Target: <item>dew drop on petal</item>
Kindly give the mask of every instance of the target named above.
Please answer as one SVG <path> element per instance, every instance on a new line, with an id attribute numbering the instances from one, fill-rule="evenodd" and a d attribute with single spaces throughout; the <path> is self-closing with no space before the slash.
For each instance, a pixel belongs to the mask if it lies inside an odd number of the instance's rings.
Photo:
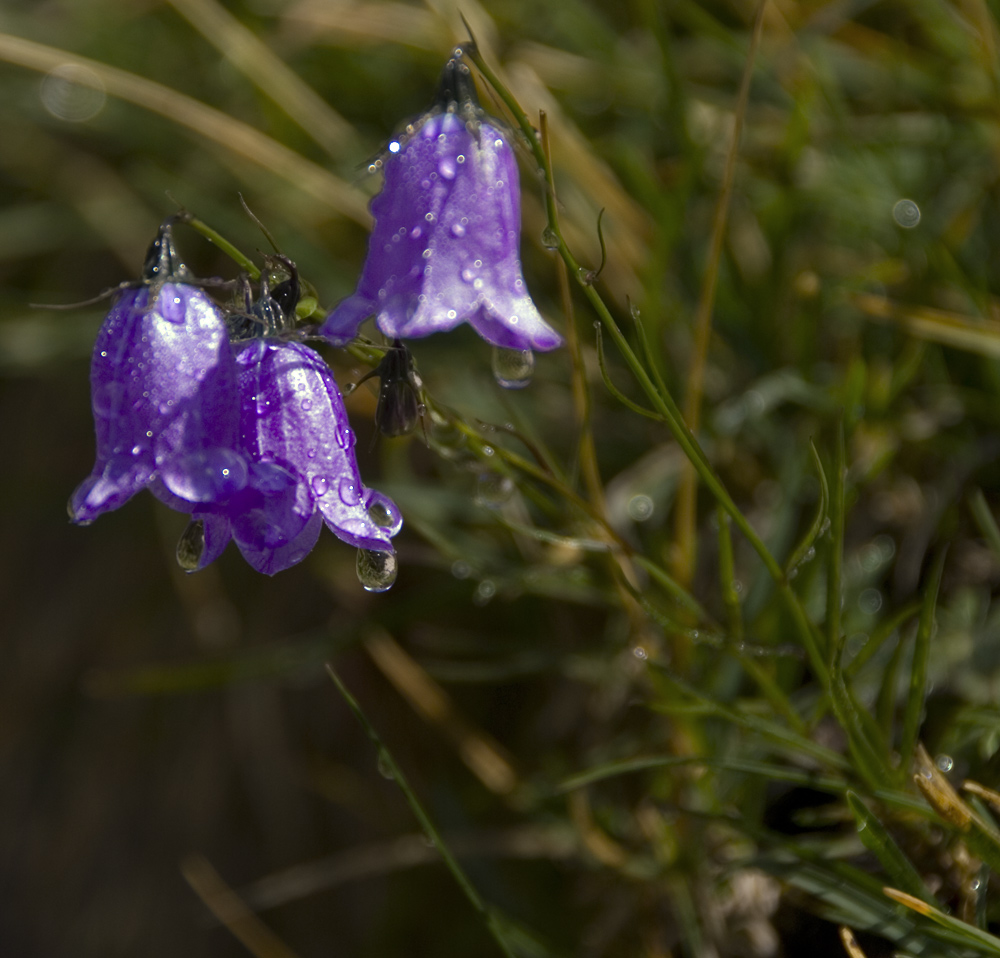
<path id="1" fill-rule="evenodd" d="M 357 484 L 351 479 L 345 476 L 341 478 L 338 489 L 340 498 L 343 503 L 348 506 L 355 506 L 360 502 L 361 498 L 360 491 Z"/>
<path id="2" fill-rule="evenodd" d="M 456 157 L 456 162 L 459 164 L 464 164 L 465 160 L 466 159 L 464 155 L 460 154 Z"/>
<path id="3" fill-rule="evenodd" d="M 461 271 L 461 277 L 464 282 L 471 283 L 475 278 L 475 274 L 473 270 L 467 267 Z"/>
<path id="4" fill-rule="evenodd" d="M 422 234 L 422 228 L 416 225 L 410 233 L 410 237 L 415 240 L 419 238 Z"/>
<path id="5" fill-rule="evenodd" d="M 363 549 L 359 549 L 357 553 L 356 569 L 359 582 L 366 591 L 378 593 L 387 591 L 395 582 L 398 572 L 398 564 L 394 552 Z"/>
<path id="6" fill-rule="evenodd" d="M 312 405 L 312 401 L 309 399 L 304 399 L 301 403 L 302 410 L 307 411 L 311 409 Z"/>
<path id="7" fill-rule="evenodd" d="M 526 387 L 530 382 L 534 374 L 535 360 L 533 352 L 529 349 L 507 349 L 494 346 L 492 357 L 492 368 L 494 376 L 498 384 L 505 388 L 512 389 L 518 389 Z"/>
<path id="8" fill-rule="evenodd" d="M 442 178 L 449 180 L 454 179 L 456 172 L 456 166 L 454 161 L 450 158 L 445 158 L 438 164 L 438 170 Z"/>
<path id="9" fill-rule="evenodd" d="M 327 492 L 329 487 L 329 483 L 326 477 L 318 475 L 312 478 L 310 485 L 315 496 L 320 497 L 324 496 Z"/>
<path id="10" fill-rule="evenodd" d="M 451 233 L 456 237 L 461 237 L 465 235 L 466 229 L 463 225 L 459 223 L 454 223 L 451 228 Z"/>

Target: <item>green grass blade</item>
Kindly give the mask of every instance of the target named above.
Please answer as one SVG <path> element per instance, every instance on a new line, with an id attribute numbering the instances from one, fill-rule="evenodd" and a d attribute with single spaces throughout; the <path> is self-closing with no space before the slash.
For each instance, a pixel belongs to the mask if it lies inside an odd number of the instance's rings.
<path id="1" fill-rule="evenodd" d="M 930 642 L 935 620 L 935 613 L 946 553 L 942 551 L 935 560 L 929 579 L 925 587 L 921 612 L 915 640 L 909 690 L 904 712 L 900 747 L 901 769 L 909 769 L 918 735 L 926 690 Z"/>
<path id="2" fill-rule="evenodd" d="M 845 795 L 848 806 L 856 821 L 860 839 L 866 848 L 876 856 L 893 884 L 902 890 L 936 907 L 941 907 L 927 889 L 918 871 L 901 850 L 885 827 L 855 792 L 848 790 Z"/>

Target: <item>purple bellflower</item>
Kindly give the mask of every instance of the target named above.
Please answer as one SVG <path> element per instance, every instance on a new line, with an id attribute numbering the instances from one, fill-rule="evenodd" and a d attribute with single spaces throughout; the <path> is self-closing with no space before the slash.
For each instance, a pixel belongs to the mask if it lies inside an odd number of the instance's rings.
<path id="1" fill-rule="evenodd" d="M 260 299 L 245 315 L 234 317 L 234 328 L 256 328 L 256 336 L 234 343 L 240 407 L 239 449 L 248 461 L 249 478 L 244 488 L 227 500 L 209 504 L 195 512 L 177 551 L 180 563 L 191 572 L 212 562 L 233 538 L 245 559 L 258 571 L 271 575 L 301 561 L 314 546 L 324 523 L 342 540 L 369 554 L 382 554 L 376 565 L 384 576 L 363 583 L 371 592 L 389 588 L 396 566 L 391 540 L 403 524 L 398 508 L 386 497 L 362 485 L 353 448 L 355 440 L 337 384 L 324 360 L 307 345 L 279 337 L 300 296 L 294 263 L 283 261 L 292 277 L 269 292 L 264 283 Z"/>
<path id="2" fill-rule="evenodd" d="M 375 223 L 364 268 L 356 292 L 337 306 L 318 331 L 331 342 L 341 346 L 354 337 L 361 322 L 373 314 L 382 333 L 391 338 L 419 338 L 468 322 L 484 339 L 498 347 L 517 350 L 550 350 L 562 344 L 561 337 L 543 320 L 526 289 L 519 258 L 520 206 L 517 164 L 507 133 L 481 114 L 468 67 L 456 57 L 445 66 L 436 106 L 399 141 L 394 141 L 380 162 L 386 174 L 382 191 L 370 204 Z"/>
<path id="3" fill-rule="evenodd" d="M 145 486 L 177 509 L 190 512 L 200 504 L 230 496 L 242 488 L 248 480 L 248 461 L 236 450 L 239 422 L 236 394 L 236 370 L 223 315 L 202 290 L 190 284 L 191 276 L 176 253 L 171 236 L 172 218 L 164 222 L 147 255 L 140 283 L 122 287 L 97 336 L 91 367 L 92 402 L 98 451 L 93 471 L 73 493 L 68 506 L 72 521 L 87 525 L 104 512 L 118 508 Z"/>

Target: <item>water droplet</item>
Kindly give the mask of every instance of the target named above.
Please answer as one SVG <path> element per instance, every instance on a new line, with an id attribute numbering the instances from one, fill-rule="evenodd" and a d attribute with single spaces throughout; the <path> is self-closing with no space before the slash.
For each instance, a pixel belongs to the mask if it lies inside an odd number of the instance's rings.
<path id="1" fill-rule="evenodd" d="M 858 600 L 858 606 L 862 613 L 868 615 L 875 615 L 880 609 L 883 601 L 881 592 L 877 589 L 873 588 L 869 588 L 862 591 Z"/>
<path id="2" fill-rule="evenodd" d="M 93 393 L 93 408 L 95 415 L 107 418 L 115 416 L 119 410 L 119 406 L 123 397 L 124 390 L 121 384 L 117 382 L 109 382 L 95 389 Z"/>
<path id="3" fill-rule="evenodd" d="M 481 259 L 476 259 L 473 264 L 474 268 L 478 269 L 482 267 L 483 264 Z"/>
<path id="4" fill-rule="evenodd" d="M 349 449 L 354 445 L 355 437 L 353 430 L 349 427 L 343 424 L 338 423 L 335 430 L 335 438 L 338 445 L 344 449 Z"/>
<path id="5" fill-rule="evenodd" d="M 484 281 L 480 278 L 476 278 L 473 283 L 473 287 L 477 290 L 481 290 L 484 285 Z"/>
<path id="6" fill-rule="evenodd" d="M 654 504 L 652 499 L 647 495 L 643 494 L 639 494 L 632 497 L 627 504 L 627 511 L 630 518 L 637 522 L 642 522 L 646 521 L 652 517 L 654 510 Z"/>
<path id="7" fill-rule="evenodd" d="M 384 752 L 381 749 L 378 754 L 376 767 L 379 774 L 384 778 L 388 780 L 394 780 L 394 775 L 391 764 Z"/>
<path id="8" fill-rule="evenodd" d="M 177 561 L 181 568 L 188 572 L 192 572 L 197 570 L 205 549 L 204 520 L 193 520 L 188 525 L 178 542 L 176 553 Z"/>
<path id="9" fill-rule="evenodd" d="M 473 596 L 473 603 L 480 607 L 484 606 L 496 595 L 496 587 L 492 580 L 487 579 L 483 579 L 477 587 Z"/>
<path id="10" fill-rule="evenodd" d="M 419 238 L 422 234 L 422 228 L 417 225 L 410 233 L 410 237 L 415 240 Z"/>
<path id="11" fill-rule="evenodd" d="M 559 249 L 559 238 L 557 233 L 550 227 L 546 227 L 542 234 L 541 240 L 543 245 L 546 249 L 555 250 Z"/>
<path id="12" fill-rule="evenodd" d="M 329 487 L 329 483 L 326 477 L 318 475 L 313 477 L 310 483 L 314 496 L 321 497 L 327 493 Z"/>
<path id="13" fill-rule="evenodd" d="M 477 481 L 476 502 L 489 508 L 497 508 L 511 499 L 515 489 L 515 485 L 512 479 L 505 474 L 493 471 L 485 471 L 480 474 Z"/>
<path id="14" fill-rule="evenodd" d="M 494 146 L 498 149 L 503 147 L 503 140 L 499 138 L 497 138 L 494 142 Z"/>
<path id="15" fill-rule="evenodd" d="M 396 580 L 398 571 L 397 559 L 393 552 L 363 549 L 359 549 L 357 553 L 356 571 L 360 583 L 366 591 L 380 593 L 388 590 Z"/>
<path id="16" fill-rule="evenodd" d="M 466 159 L 465 155 L 459 154 L 456 158 L 456 162 L 459 164 L 464 164 Z"/>
<path id="17" fill-rule="evenodd" d="M 648 654 L 645 648 L 641 646 L 637 646 L 632 649 L 632 653 L 635 658 L 645 661 L 648 657 Z"/>
<path id="18" fill-rule="evenodd" d="M 935 763 L 938 769 L 943 773 L 947 773 L 951 772 L 954 766 L 954 761 L 952 757 L 946 754 L 936 756 Z"/>
<path id="19" fill-rule="evenodd" d="M 921 212 L 918 206 L 913 200 L 907 199 L 900 199 L 893 207 L 892 214 L 893 218 L 898 225 L 905 229 L 911 229 L 916 227 L 919 223 L 921 219 Z"/>
<path id="20" fill-rule="evenodd" d="M 346 476 L 341 478 L 339 485 L 339 494 L 340 498 L 345 505 L 354 506 L 361 501 L 360 492 L 356 483 Z"/>
<path id="21" fill-rule="evenodd" d="M 492 367 L 494 376 L 499 385 L 509 389 L 520 389 L 528 385 L 534 373 L 535 361 L 533 352 L 529 349 L 506 349 L 494 346 L 492 358 Z"/>
<path id="22" fill-rule="evenodd" d="M 311 409 L 312 405 L 312 401 L 309 399 L 304 399 L 301 403 L 301 408 L 303 411 L 307 411 Z"/>
<path id="23" fill-rule="evenodd" d="M 395 154 L 399 152 L 401 148 L 401 144 L 397 141 L 392 141 L 388 144 L 388 148 L 391 153 Z"/>
<path id="24" fill-rule="evenodd" d="M 453 320 L 457 318 L 457 314 L 456 310 L 452 309 L 447 311 L 447 317 L 449 320 Z"/>
<path id="25" fill-rule="evenodd" d="M 456 165 L 453 159 L 449 158 L 445 158 L 438 164 L 438 170 L 442 178 L 449 180 L 454 179 L 456 172 Z"/>
<path id="26" fill-rule="evenodd" d="M 452 225 L 451 230 L 452 235 L 459 238 L 465 235 L 467 229 L 460 223 L 456 223 Z"/>
<path id="27" fill-rule="evenodd" d="M 475 278 L 475 274 L 473 270 L 467 267 L 461 271 L 461 277 L 463 281 L 468 283 L 472 282 Z"/>
<path id="28" fill-rule="evenodd" d="M 457 560 L 452 564 L 451 571 L 453 576 L 458 579 L 466 579 L 472 574 L 472 568 L 468 563 L 462 560 Z"/>
<path id="29" fill-rule="evenodd" d="M 307 457 L 311 459 L 315 458 L 316 452 L 315 448 L 310 448 L 307 452 Z"/>
<path id="30" fill-rule="evenodd" d="M 390 500 L 380 499 L 375 499 L 370 505 L 368 509 L 368 514 L 374 523 L 380 527 L 390 529 L 400 520 L 398 512 L 394 510 L 394 505 Z"/>
<path id="31" fill-rule="evenodd" d="M 429 212 L 425 214 L 425 220 L 428 222 L 432 222 L 435 220 L 435 216 L 433 212 Z"/>

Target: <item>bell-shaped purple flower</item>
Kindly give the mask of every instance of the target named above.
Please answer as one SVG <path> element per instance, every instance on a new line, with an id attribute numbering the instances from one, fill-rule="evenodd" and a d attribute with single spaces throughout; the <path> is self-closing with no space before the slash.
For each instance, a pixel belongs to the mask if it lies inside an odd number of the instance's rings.
<path id="1" fill-rule="evenodd" d="M 199 504 L 232 495 L 248 483 L 248 463 L 236 448 L 239 421 L 235 387 L 236 372 L 223 315 L 202 290 L 186 283 L 191 278 L 174 250 L 168 219 L 151 246 L 140 283 L 120 291 L 99 332 L 92 357 L 91 384 L 97 446 L 96 463 L 90 476 L 74 491 L 69 504 L 70 517 L 82 525 L 119 506 L 147 485 L 176 508 L 191 512 Z"/>
<path id="2" fill-rule="evenodd" d="M 353 449 L 355 440 L 338 387 L 325 361 L 307 345 L 273 336 L 249 339 L 234 345 L 240 401 L 240 450 L 250 463 L 247 486 L 225 503 L 216 503 L 196 512 L 178 551 L 182 565 L 193 571 L 213 561 L 232 537 L 248 562 L 261 573 L 273 574 L 301 561 L 315 544 L 324 522 L 339 538 L 359 549 L 392 554 L 391 538 L 402 528 L 402 518 L 396 506 L 386 497 L 363 486 Z M 279 286 L 269 299 L 266 293 L 254 309 L 265 333 L 274 317 L 281 317 Z"/>
<path id="3" fill-rule="evenodd" d="M 358 289 L 329 315 L 319 332 L 334 344 L 343 345 L 353 337 L 362 321 L 374 314 L 378 328 L 389 338 L 418 338 L 468 322 L 488 342 L 506 349 L 551 350 L 561 344 L 561 338 L 542 318 L 527 291 L 519 259 L 520 201 L 516 160 L 506 132 L 480 116 L 468 68 L 455 58 L 447 64 L 437 105 L 405 139 L 391 143 L 382 163 L 385 173 L 383 189 L 370 206 L 376 220 Z"/>

